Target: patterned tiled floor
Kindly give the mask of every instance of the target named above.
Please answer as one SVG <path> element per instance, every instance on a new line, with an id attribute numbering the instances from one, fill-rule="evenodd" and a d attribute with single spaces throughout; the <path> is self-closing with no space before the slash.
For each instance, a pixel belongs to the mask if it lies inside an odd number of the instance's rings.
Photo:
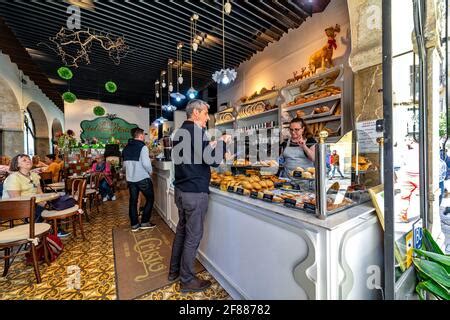
<path id="1" fill-rule="evenodd" d="M 64 240 L 65 249 L 59 258 L 49 266 L 43 263 L 40 267 L 42 279 L 42 284 L 36 284 L 33 268 L 24 264 L 23 258 L 17 258 L 14 262 L 5 278 L 0 277 L 0 300 L 111 300 L 116 299 L 114 260 L 112 237 L 112 229 L 117 226 L 128 224 L 128 201 L 126 192 L 120 192 L 117 201 L 105 203 L 101 212 L 92 214 L 90 222 L 84 224 L 87 239 L 83 242 L 80 236 L 76 239 L 70 237 Z M 211 288 L 202 293 L 188 294 L 181 294 L 179 290 L 179 282 L 167 286 L 139 297 L 140 300 L 180 299 L 184 300 L 221 299 L 229 299 L 228 294 L 212 277 L 207 271 L 201 273 L 200 277 L 213 280 L 213 284 Z M 80 290 L 76 289 L 76 279 L 70 276 L 72 273 L 71 268 L 80 269 Z M 0 261 L 0 276 L 3 271 L 3 261 Z M 72 288 L 67 284 L 72 282 Z"/>

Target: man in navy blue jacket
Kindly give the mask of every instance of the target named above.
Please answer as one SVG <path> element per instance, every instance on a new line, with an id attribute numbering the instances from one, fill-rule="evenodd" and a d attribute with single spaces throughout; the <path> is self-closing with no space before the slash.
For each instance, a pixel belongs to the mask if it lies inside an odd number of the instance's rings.
<path id="1" fill-rule="evenodd" d="M 194 266 L 197 250 L 203 235 L 203 222 L 208 209 L 210 173 L 210 166 L 219 166 L 223 159 L 226 151 L 226 144 L 231 140 L 231 136 L 225 135 L 211 143 L 206 134 L 206 124 L 209 119 L 208 111 L 209 105 L 201 100 L 191 100 L 186 107 L 187 119 L 173 137 L 174 145 L 172 156 L 175 166 L 175 200 L 179 213 L 179 220 L 173 245 L 168 281 L 173 281 L 180 277 L 182 292 L 201 291 L 206 289 L 211 285 L 210 281 L 201 279 L 195 276 Z"/>
<path id="2" fill-rule="evenodd" d="M 128 183 L 130 200 L 129 198 L 129 213 L 131 225 L 131 230 L 135 232 L 141 229 L 150 229 L 155 227 L 154 223 L 150 223 L 151 212 L 153 207 L 154 199 L 153 185 L 151 180 L 152 168 L 150 160 L 148 148 L 145 143 L 144 130 L 137 127 L 131 130 L 132 140 L 131 138 L 122 153 L 123 157 L 123 165 L 126 171 L 126 179 Z M 146 202 L 140 224 L 138 218 L 137 205 L 139 192 L 143 193 L 146 199 Z"/>

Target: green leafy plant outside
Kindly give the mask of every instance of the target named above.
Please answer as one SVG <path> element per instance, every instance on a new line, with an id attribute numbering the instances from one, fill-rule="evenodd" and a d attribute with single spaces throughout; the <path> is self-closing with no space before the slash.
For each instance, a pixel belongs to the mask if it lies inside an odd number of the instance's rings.
<path id="1" fill-rule="evenodd" d="M 432 237 L 430 232 L 424 228 L 423 244 L 421 249 L 413 249 L 416 255 L 413 260 L 417 276 L 419 281 L 416 287 L 416 291 L 421 299 L 425 299 L 425 292 L 440 300 L 450 300 L 450 256 L 444 254 Z"/>

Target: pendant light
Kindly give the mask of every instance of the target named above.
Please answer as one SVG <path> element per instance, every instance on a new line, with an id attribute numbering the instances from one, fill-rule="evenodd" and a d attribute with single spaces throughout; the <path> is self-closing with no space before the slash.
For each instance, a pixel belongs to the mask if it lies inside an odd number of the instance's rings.
<path id="1" fill-rule="evenodd" d="M 197 41 L 196 43 L 195 41 L 195 37 L 197 33 L 197 22 L 199 18 L 198 14 L 194 14 L 191 18 L 191 41 L 190 58 L 191 62 L 190 65 L 190 69 L 191 83 L 190 88 L 187 92 L 187 97 L 188 95 L 189 99 L 193 99 L 197 96 L 198 92 L 194 89 L 193 84 L 193 51 L 197 51 L 198 47 Z"/>
<path id="2" fill-rule="evenodd" d="M 161 77 L 160 75 L 161 81 L 161 87 L 164 88 L 167 86 L 165 79 L 166 71 L 164 70 L 162 71 L 161 72 Z"/>
<path id="3" fill-rule="evenodd" d="M 159 80 L 156 80 L 155 83 L 155 100 L 159 98 L 160 94 L 159 91 L 159 87 L 160 83 Z"/>
<path id="4" fill-rule="evenodd" d="M 230 12 L 231 14 L 231 5 L 228 0 L 226 5 L 225 6 L 224 0 L 222 0 L 223 7 L 222 11 L 222 15 L 223 47 L 223 67 L 220 71 L 216 71 L 212 76 L 212 78 L 216 83 L 226 85 L 235 80 L 237 76 L 237 72 L 233 69 L 229 68 L 225 69 L 225 13 L 229 14 Z"/>
<path id="5" fill-rule="evenodd" d="M 171 59 L 169 59 L 168 62 L 168 82 L 169 84 L 168 89 L 169 93 L 173 92 L 172 71 L 173 73 L 173 62 L 175 62 Z"/>
<path id="6" fill-rule="evenodd" d="M 229 15 L 230 14 L 232 10 L 232 6 L 230 2 L 228 1 L 230 0 L 227 0 L 227 2 L 224 6 L 224 10 L 227 15 Z"/>
<path id="7" fill-rule="evenodd" d="M 197 33 L 197 22 L 199 19 L 199 15 L 197 14 L 193 14 L 193 15 L 191 18 L 191 49 L 195 52 L 197 52 L 199 46 L 198 45 L 196 37 Z"/>
<path id="8" fill-rule="evenodd" d="M 183 42 L 179 42 L 177 46 L 177 64 L 178 62 L 177 69 L 178 83 L 181 84 L 182 84 L 184 80 L 182 72 L 182 63 L 183 65 L 182 58 L 183 60 L 182 56 Z"/>
<path id="9" fill-rule="evenodd" d="M 170 102 L 170 97 L 172 97 L 177 98 L 179 93 L 173 93 L 173 85 L 172 81 L 173 63 L 174 63 L 173 59 L 169 59 L 168 62 L 168 80 L 169 78 L 168 97 L 167 95 L 168 100 L 167 104 L 163 105 L 162 104 L 161 110 L 167 111 L 170 112 L 175 111 L 177 108 L 173 105 Z M 178 80 L 177 82 L 177 89 L 178 87 Z M 168 120 L 166 118 L 164 122 Z"/>
<path id="10" fill-rule="evenodd" d="M 178 102 L 185 99 L 186 97 L 182 94 L 179 91 L 179 85 L 183 83 L 182 70 L 182 53 L 183 43 L 179 42 L 177 46 L 177 74 L 178 78 L 177 85 L 177 92 L 175 93 L 171 93 L 169 96 L 173 98 Z M 169 102 L 170 107 L 174 108 L 174 106 L 170 105 L 170 103 Z M 170 110 L 168 111 L 172 111 L 174 110 Z"/>

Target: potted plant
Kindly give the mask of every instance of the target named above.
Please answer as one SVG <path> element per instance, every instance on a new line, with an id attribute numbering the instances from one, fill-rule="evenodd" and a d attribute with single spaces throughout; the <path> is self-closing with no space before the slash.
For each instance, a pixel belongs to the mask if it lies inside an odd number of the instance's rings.
<path id="1" fill-rule="evenodd" d="M 416 289 L 420 299 L 425 300 L 425 292 L 432 298 L 439 300 L 450 300 L 450 256 L 443 253 L 439 246 L 434 240 L 428 230 L 424 229 L 423 244 L 421 249 L 413 249 L 416 255 L 413 259 L 413 261 L 418 279 L 418 283 Z"/>

